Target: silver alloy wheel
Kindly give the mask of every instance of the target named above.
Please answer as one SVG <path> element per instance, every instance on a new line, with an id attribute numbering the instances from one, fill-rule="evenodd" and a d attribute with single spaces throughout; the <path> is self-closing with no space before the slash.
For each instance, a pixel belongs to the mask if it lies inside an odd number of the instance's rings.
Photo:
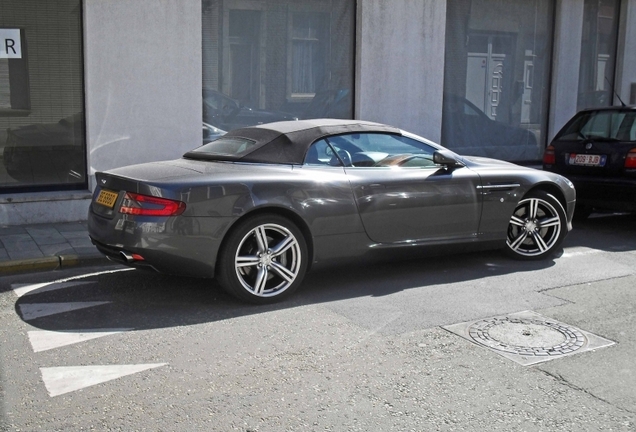
<path id="1" fill-rule="evenodd" d="M 520 201 L 514 211 L 509 224 L 507 239 L 507 244 L 511 251 L 524 257 L 539 257 L 549 252 L 560 242 L 563 222 L 557 209 L 549 202 L 541 198 L 531 197 Z"/>
<path id="2" fill-rule="evenodd" d="M 240 242 L 236 252 L 234 261 L 236 274 L 240 283 L 249 293 L 259 297 L 270 297 L 279 295 L 291 286 L 296 279 L 301 269 L 302 259 L 301 247 L 298 241 L 291 231 L 283 226 L 276 224 L 269 223 L 257 226 L 249 231 Z"/>

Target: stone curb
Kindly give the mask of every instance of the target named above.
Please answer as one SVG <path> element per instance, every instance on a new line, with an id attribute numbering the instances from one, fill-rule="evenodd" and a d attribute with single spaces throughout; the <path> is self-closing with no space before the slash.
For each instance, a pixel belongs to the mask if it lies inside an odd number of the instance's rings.
<path id="1" fill-rule="evenodd" d="M 74 267 L 113 264 L 104 255 L 85 255 L 85 256 L 69 254 L 70 255 L 62 255 L 31 259 L 16 260 L 0 262 L 0 276 L 30 272 L 49 271 L 64 268 Z"/>

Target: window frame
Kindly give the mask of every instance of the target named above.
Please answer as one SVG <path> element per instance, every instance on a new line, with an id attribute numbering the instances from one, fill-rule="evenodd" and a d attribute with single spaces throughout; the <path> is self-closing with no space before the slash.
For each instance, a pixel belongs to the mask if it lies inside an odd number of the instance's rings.
<path id="1" fill-rule="evenodd" d="M 302 14 L 325 14 L 328 18 L 330 10 L 328 1 L 321 0 L 312 4 L 294 5 L 289 5 L 288 8 L 287 30 L 288 34 L 287 41 L 287 66 L 286 93 L 288 102 L 311 102 L 319 90 L 313 93 L 293 93 L 293 65 L 294 39 L 294 16 Z M 324 52 L 325 64 L 322 66 L 325 71 L 331 70 L 330 64 L 331 54 L 329 42 L 324 44 Z M 326 20 L 326 27 L 324 34 L 329 38 L 331 34 L 331 24 L 329 20 Z"/>

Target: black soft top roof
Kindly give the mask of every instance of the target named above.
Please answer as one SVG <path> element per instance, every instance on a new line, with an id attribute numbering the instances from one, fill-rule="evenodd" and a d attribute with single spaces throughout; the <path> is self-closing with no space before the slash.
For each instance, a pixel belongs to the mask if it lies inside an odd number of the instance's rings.
<path id="1" fill-rule="evenodd" d="M 381 132 L 401 135 L 401 131 L 397 128 L 377 123 L 359 120 L 317 119 L 311 120 L 289 121 L 278 122 L 232 130 L 218 139 L 231 138 L 243 138 L 256 142 L 248 151 L 235 155 L 189 152 L 184 155 L 185 158 L 263 163 L 301 164 L 310 145 L 314 142 L 327 136 L 349 133 Z"/>

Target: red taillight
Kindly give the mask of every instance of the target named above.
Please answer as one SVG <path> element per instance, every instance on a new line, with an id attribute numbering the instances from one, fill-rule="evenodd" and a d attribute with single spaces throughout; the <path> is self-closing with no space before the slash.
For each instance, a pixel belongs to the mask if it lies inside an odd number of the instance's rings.
<path id="1" fill-rule="evenodd" d="M 545 150 L 543 158 L 543 164 L 549 165 L 553 165 L 556 161 L 555 152 L 554 146 L 550 145 Z"/>
<path id="2" fill-rule="evenodd" d="M 624 166 L 625 168 L 636 169 L 636 148 L 632 148 L 629 152 L 626 157 Z"/>
<path id="3" fill-rule="evenodd" d="M 120 209 L 120 213 L 126 214 L 146 216 L 174 216 L 182 214 L 186 208 L 186 203 L 179 201 L 127 192 L 125 196 Z"/>

